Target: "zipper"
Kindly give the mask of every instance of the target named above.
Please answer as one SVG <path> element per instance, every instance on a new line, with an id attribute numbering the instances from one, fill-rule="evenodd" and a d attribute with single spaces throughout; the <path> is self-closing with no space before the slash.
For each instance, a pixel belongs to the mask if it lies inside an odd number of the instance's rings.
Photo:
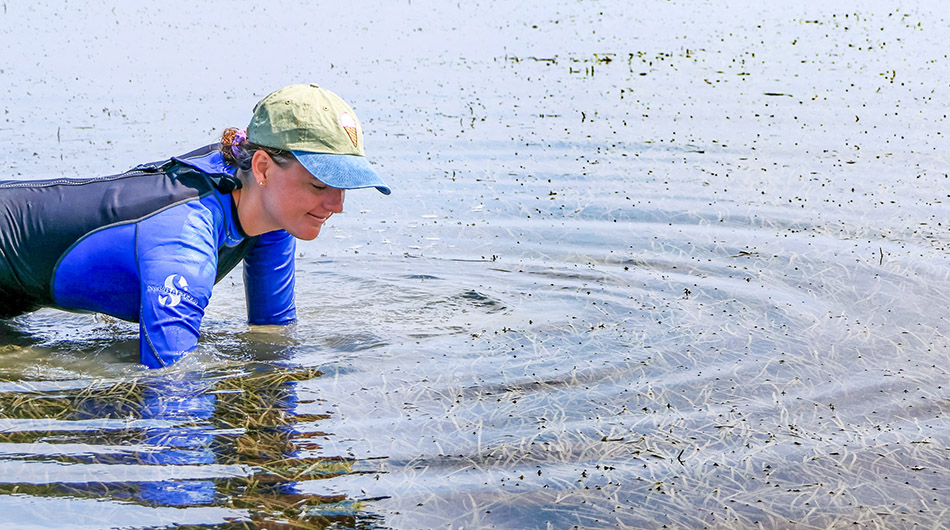
<path id="1" fill-rule="evenodd" d="M 156 174 L 154 171 L 133 170 L 125 173 L 115 175 L 82 179 L 67 179 L 67 178 L 52 180 L 28 181 L 16 181 L 0 183 L 0 189 L 11 188 L 34 187 L 40 188 L 60 185 L 73 186 L 97 182 L 105 182 L 117 180 L 128 177 L 133 177 Z"/>

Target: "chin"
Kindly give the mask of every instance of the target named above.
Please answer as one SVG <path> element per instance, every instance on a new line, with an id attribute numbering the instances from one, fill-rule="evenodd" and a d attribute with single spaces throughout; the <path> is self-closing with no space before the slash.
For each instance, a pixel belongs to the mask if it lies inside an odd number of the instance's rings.
<path id="1" fill-rule="evenodd" d="M 320 233 L 320 228 L 305 228 L 307 229 L 299 230 L 289 231 L 295 238 L 306 241 L 309 241 L 317 238 Z"/>

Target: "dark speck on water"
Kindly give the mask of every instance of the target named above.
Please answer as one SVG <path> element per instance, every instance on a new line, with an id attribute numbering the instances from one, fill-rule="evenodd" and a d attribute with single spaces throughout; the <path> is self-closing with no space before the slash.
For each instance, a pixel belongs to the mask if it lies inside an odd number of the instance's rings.
<path id="1" fill-rule="evenodd" d="M 3 180 L 106 175 L 208 144 L 227 126 L 245 126 L 255 102 L 277 85 L 312 81 L 342 94 L 362 118 L 368 158 L 394 189 L 391 197 L 355 189 L 316 240 L 297 244 L 298 324 L 280 329 L 247 327 L 240 270 L 217 286 L 204 320 L 199 351 L 168 372 L 147 372 L 136 365 L 138 326 L 105 317 L 45 310 L 0 323 L 0 528 L 75 528 L 943 528 L 950 508 L 950 367 L 948 179 L 946 6 L 934 0 L 871 4 L 666 1 L 536 2 L 509 4 L 441 2 L 257 3 L 233 0 L 224 7 L 176 1 L 157 3 L 5 2 L 0 64 L 5 96 L 1 121 Z"/>

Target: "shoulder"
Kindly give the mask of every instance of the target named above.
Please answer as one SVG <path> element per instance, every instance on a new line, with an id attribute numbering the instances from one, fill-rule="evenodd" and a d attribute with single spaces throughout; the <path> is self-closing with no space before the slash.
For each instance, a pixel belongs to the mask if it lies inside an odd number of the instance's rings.
<path id="1" fill-rule="evenodd" d="M 223 193 L 228 193 L 241 187 L 240 182 L 236 175 L 236 167 L 228 163 L 221 152 L 221 143 L 208 145 L 181 156 L 173 157 L 170 161 L 173 167 L 177 166 L 179 170 L 186 168 L 200 173 L 209 179 L 215 189 Z"/>
<path id="2" fill-rule="evenodd" d="M 186 165 L 210 175 L 233 175 L 236 169 L 227 163 L 220 151 L 221 143 L 216 143 L 205 146 L 179 156 L 172 157 L 172 161 Z"/>

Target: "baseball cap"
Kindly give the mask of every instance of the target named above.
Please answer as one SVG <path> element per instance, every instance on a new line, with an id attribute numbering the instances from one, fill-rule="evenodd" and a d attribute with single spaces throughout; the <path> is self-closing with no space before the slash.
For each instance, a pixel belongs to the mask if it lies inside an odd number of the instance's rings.
<path id="1" fill-rule="evenodd" d="M 290 151 L 305 168 L 316 178 L 331 187 L 349 189 L 374 187 L 384 194 L 390 194 L 391 190 L 382 180 L 365 157 L 362 129 L 353 109 L 336 94 L 315 84 L 295 84 L 274 91 L 257 103 L 250 123 L 247 128 L 248 141 L 260 145 Z"/>

